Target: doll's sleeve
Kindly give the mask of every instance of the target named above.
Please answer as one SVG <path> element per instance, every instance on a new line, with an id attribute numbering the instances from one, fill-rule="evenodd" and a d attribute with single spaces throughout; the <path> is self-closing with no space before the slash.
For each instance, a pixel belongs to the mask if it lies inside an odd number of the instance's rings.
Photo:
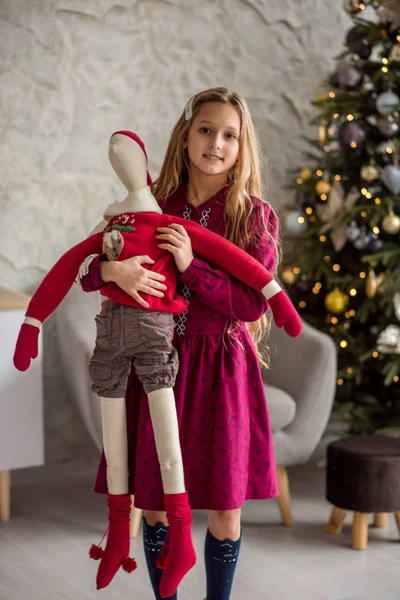
<path id="1" fill-rule="evenodd" d="M 261 293 L 240 282 L 201 258 L 195 257 L 191 265 L 181 276 L 181 280 L 207 305 L 231 318 L 249 322 L 258 320 L 268 309 L 268 302 Z M 262 204 L 260 200 L 254 209 L 251 227 L 251 242 L 247 248 L 247 252 L 260 263 L 273 275 L 277 259 L 278 220 L 272 208 L 267 204 Z"/>
<path id="2" fill-rule="evenodd" d="M 42 324 L 48 318 L 61 302 L 71 287 L 76 277 L 83 257 L 91 252 L 95 252 L 101 245 L 102 234 L 95 234 L 77 244 L 64 253 L 44 278 L 33 295 L 26 312 L 26 316 L 39 320 Z"/>

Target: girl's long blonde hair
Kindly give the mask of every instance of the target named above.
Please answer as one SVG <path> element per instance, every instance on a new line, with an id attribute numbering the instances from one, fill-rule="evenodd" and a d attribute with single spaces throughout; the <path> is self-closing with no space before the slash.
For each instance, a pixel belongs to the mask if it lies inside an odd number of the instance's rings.
<path id="1" fill-rule="evenodd" d="M 153 192 L 157 200 L 167 197 L 176 191 L 181 184 L 189 179 L 189 171 L 185 146 L 189 130 L 194 119 L 200 110 L 203 104 L 211 102 L 229 103 L 235 108 L 239 115 L 241 124 L 240 129 L 238 160 L 229 172 L 228 177 L 230 188 L 227 194 L 224 210 L 228 239 L 244 250 L 248 250 L 250 244 L 257 242 L 252 237 L 249 225 L 254 208 L 250 196 L 255 196 L 262 199 L 262 189 L 260 171 L 260 147 L 247 104 L 243 98 L 235 92 L 223 87 L 209 89 L 197 94 L 190 99 L 184 111 L 173 129 L 159 177 L 153 184 Z M 257 350 L 258 357 L 261 363 L 265 363 L 258 350 L 257 346 L 266 333 L 268 322 L 264 315 L 258 322 L 246 324 Z M 236 326 L 232 320 L 227 329 L 228 333 L 232 333 Z M 268 233 L 266 226 L 264 234 L 269 235 L 272 244 L 277 245 L 276 240 Z"/>

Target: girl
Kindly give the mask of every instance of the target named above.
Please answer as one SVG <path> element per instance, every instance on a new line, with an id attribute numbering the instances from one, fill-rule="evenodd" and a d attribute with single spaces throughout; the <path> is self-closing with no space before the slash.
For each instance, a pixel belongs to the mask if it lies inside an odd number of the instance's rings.
<path id="1" fill-rule="evenodd" d="M 229 600 L 241 542 L 240 512 L 245 500 L 271 498 L 278 495 L 271 429 L 255 344 L 265 332 L 265 319 L 268 303 L 263 296 L 193 255 L 189 236 L 179 224 L 158 230 L 159 245 L 173 253 L 183 286 L 183 294 L 189 301 L 189 308 L 177 317 L 174 344 L 179 356 L 179 372 L 174 389 L 178 416 L 187 490 L 192 509 L 206 509 L 208 513 L 208 529 L 205 542 L 205 559 L 207 578 L 207 600 Z M 271 206 L 261 198 L 259 149 L 249 111 L 243 97 L 225 88 L 213 88 L 195 95 L 188 102 L 172 133 L 160 175 L 152 189 L 164 212 L 193 220 L 229 239 L 251 254 L 272 273 L 276 265 L 278 241 L 278 220 Z M 143 535 L 146 558 L 155 598 L 159 599 L 159 584 L 162 572 L 156 567 L 156 560 L 167 532 L 161 481 L 147 399 L 133 371 L 127 398 L 130 487 L 137 507 L 144 509 Z M 120 262 L 107 262 L 98 257 L 91 262 L 88 274 L 82 278 L 83 290 L 92 291 L 112 280 L 146 307 L 148 302 L 139 293 L 161 296 L 165 288 L 160 277 L 141 266 L 151 262 L 151 257 L 136 257 Z M 104 459 L 102 455 L 95 490 L 101 493 L 107 492 Z"/>

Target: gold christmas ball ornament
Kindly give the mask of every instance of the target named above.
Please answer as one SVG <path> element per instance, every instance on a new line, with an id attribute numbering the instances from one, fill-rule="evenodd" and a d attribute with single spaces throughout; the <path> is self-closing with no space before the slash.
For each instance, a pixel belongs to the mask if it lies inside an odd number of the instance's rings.
<path id="1" fill-rule="evenodd" d="M 370 299 L 374 298 L 377 292 L 378 288 L 378 283 L 376 275 L 373 269 L 370 269 L 369 273 L 366 279 L 365 286 L 365 292 L 366 296 Z"/>
<path id="2" fill-rule="evenodd" d="M 349 299 L 348 295 L 343 292 L 337 287 L 335 289 L 327 294 L 325 298 L 325 306 L 328 311 L 335 314 L 339 314 L 345 311 L 348 305 Z"/>
<path id="3" fill-rule="evenodd" d="M 367 164 L 369 165 L 364 165 L 361 169 L 360 174 L 362 179 L 368 182 L 372 182 L 379 178 L 379 172 L 377 168 L 374 164 Z"/>
<path id="4" fill-rule="evenodd" d="M 329 181 L 323 180 L 319 180 L 316 185 L 315 188 L 317 194 L 321 196 L 321 195 L 325 194 L 325 195 L 329 194 L 329 193 L 331 189 L 331 184 Z"/>
<path id="5" fill-rule="evenodd" d="M 383 221 L 382 222 L 382 227 L 385 232 L 389 234 L 393 235 L 397 234 L 400 230 L 400 217 L 397 215 L 392 211 L 390 211 L 390 213 L 384 217 Z"/>
<path id="6" fill-rule="evenodd" d="M 297 278 L 296 274 L 294 273 L 292 268 L 288 268 L 284 269 L 281 274 L 281 277 L 284 282 L 288 285 L 293 285 L 295 282 Z"/>
<path id="7" fill-rule="evenodd" d="M 326 120 L 322 119 L 320 122 L 319 127 L 319 141 L 322 145 L 326 145 L 327 144 L 329 139 L 328 132 L 328 124 Z"/>
<path id="8" fill-rule="evenodd" d="M 313 174 L 313 170 L 310 168 L 306 168 L 308 167 L 301 169 L 300 175 L 303 180 L 306 181 L 312 178 Z"/>

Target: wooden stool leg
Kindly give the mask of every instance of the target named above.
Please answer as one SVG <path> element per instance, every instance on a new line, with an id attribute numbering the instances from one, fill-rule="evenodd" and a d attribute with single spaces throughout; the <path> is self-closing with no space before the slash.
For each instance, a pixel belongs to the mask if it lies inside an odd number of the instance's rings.
<path id="1" fill-rule="evenodd" d="M 378 528 L 387 528 L 388 526 L 388 513 L 375 513 L 374 518 L 374 526 Z"/>
<path id="2" fill-rule="evenodd" d="M 293 520 L 292 516 L 290 494 L 288 476 L 286 468 L 282 467 L 278 467 L 277 470 L 278 485 L 280 493 L 279 497 L 277 497 L 277 500 L 282 519 L 283 525 L 289 526 L 293 524 Z"/>
<path id="3" fill-rule="evenodd" d="M 395 512 L 395 518 L 399 532 L 400 535 L 400 512 Z"/>
<path id="4" fill-rule="evenodd" d="M 362 550 L 367 547 L 368 537 L 368 525 L 369 517 L 368 513 L 354 512 L 353 524 L 352 531 L 352 549 Z"/>
<path id="5" fill-rule="evenodd" d="M 131 496 L 132 501 L 130 517 L 130 538 L 136 538 L 139 534 L 142 515 L 143 512 L 142 509 L 139 509 L 134 506 L 134 495 Z"/>
<path id="6" fill-rule="evenodd" d="M 337 507 L 333 507 L 329 521 L 326 529 L 327 533 L 333 534 L 337 534 L 341 532 L 347 511 L 343 509 Z"/>
<path id="7" fill-rule="evenodd" d="M 0 471 L 0 522 L 7 522 L 10 518 L 10 492 L 11 494 L 10 485 L 10 471 Z"/>

